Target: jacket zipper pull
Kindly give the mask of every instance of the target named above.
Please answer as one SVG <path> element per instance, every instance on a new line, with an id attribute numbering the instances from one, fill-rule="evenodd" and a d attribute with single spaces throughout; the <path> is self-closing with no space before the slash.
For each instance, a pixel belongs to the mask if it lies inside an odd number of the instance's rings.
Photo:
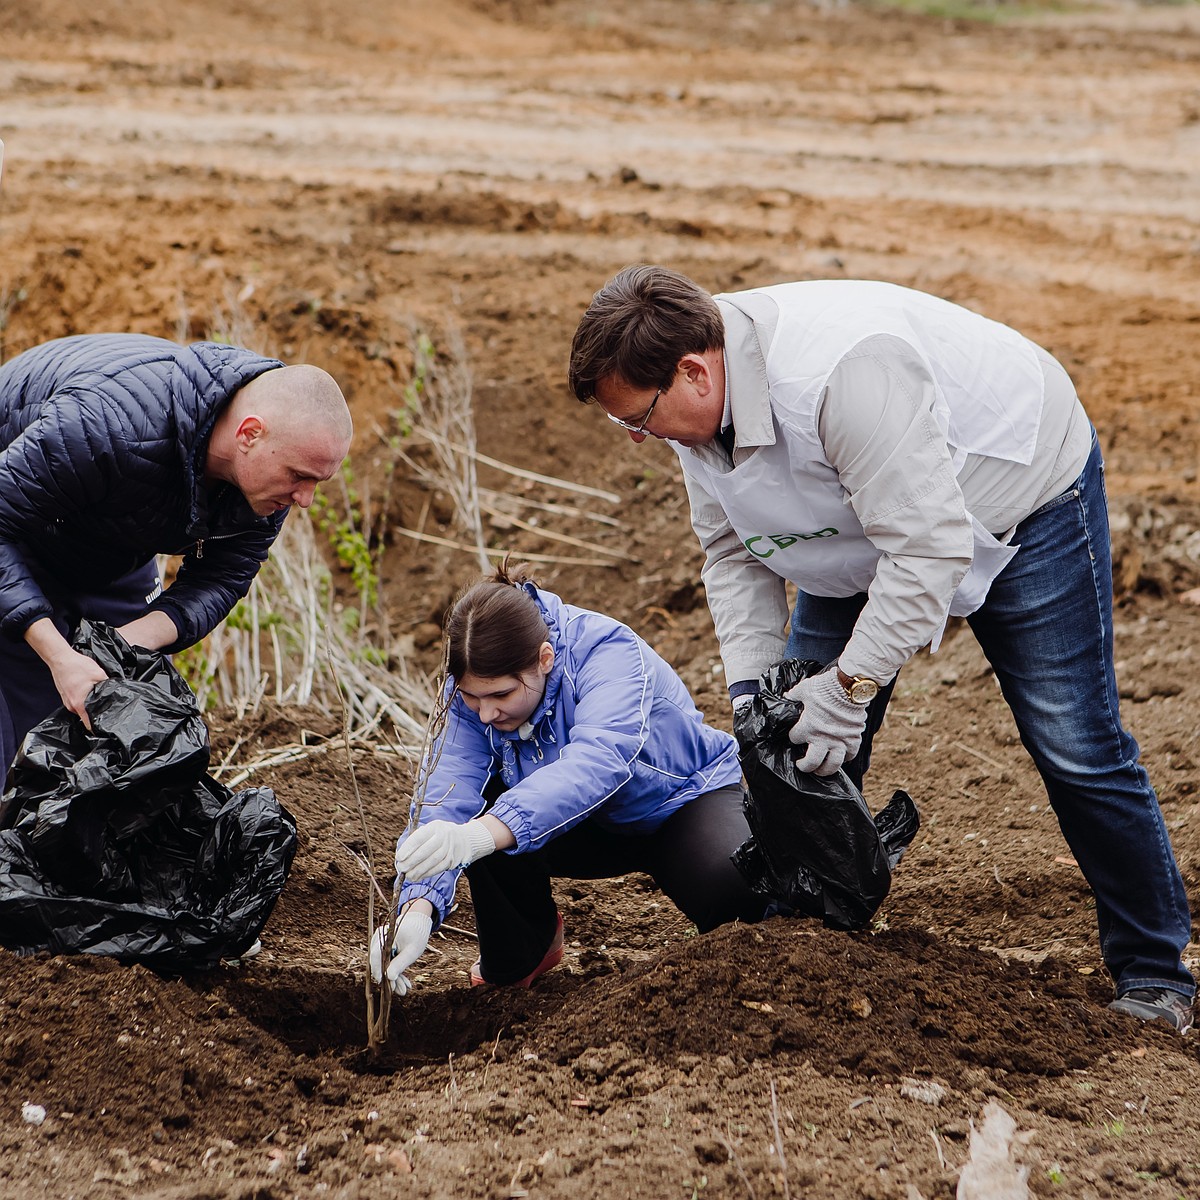
<path id="1" fill-rule="evenodd" d="M 203 551 L 204 539 L 198 538 L 196 541 L 194 554 L 197 559 L 203 559 Z"/>

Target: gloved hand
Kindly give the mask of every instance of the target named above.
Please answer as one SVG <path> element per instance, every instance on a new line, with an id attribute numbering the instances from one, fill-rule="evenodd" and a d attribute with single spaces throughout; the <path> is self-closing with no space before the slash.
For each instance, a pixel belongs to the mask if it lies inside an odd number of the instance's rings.
<path id="1" fill-rule="evenodd" d="M 823 776 L 832 775 L 858 752 L 866 723 L 867 706 L 854 704 L 838 681 L 836 664 L 819 674 L 805 678 L 784 694 L 786 698 L 801 702 L 803 710 L 799 719 L 789 732 L 789 740 L 794 744 L 807 746 L 806 753 L 795 763 L 799 770 Z"/>
<path id="2" fill-rule="evenodd" d="M 399 846 L 395 863 L 397 871 L 409 882 L 415 882 L 453 867 L 466 866 L 495 851 L 496 845 L 492 834 L 479 818 L 474 818 L 462 824 L 446 821 L 432 821 L 417 830 Z"/>
<path id="3" fill-rule="evenodd" d="M 386 974 L 393 993 L 398 996 L 404 996 L 411 990 L 412 984 L 403 973 L 416 961 L 427 948 L 432 928 L 432 918 L 426 913 L 409 906 L 398 921 L 391 949 L 391 958 L 386 969 Z M 369 949 L 369 965 L 372 979 L 375 984 L 381 984 L 384 973 L 383 961 L 387 930 L 385 926 L 376 931 Z"/>

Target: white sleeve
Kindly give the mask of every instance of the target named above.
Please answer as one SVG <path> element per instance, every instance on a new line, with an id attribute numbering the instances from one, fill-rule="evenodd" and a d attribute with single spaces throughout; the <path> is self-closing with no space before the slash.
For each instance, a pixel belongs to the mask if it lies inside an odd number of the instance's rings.
<path id="1" fill-rule="evenodd" d="M 702 578 L 721 652 L 728 686 L 758 678 L 762 672 L 782 659 L 786 643 L 786 630 L 790 613 L 783 579 L 769 570 L 742 544 L 719 503 L 685 470 L 684 477 L 690 504 L 691 521 L 705 556 Z"/>
<path id="2" fill-rule="evenodd" d="M 883 553 L 865 605 L 839 662 L 844 671 L 887 682 L 918 649 L 928 644 L 944 624 L 954 592 L 972 564 L 974 536 L 962 493 L 954 474 L 951 449 L 934 413 L 934 380 L 914 349 L 897 336 L 877 335 L 863 341 L 843 358 L 831 376 L 818 413 L 818 430 L 827 458 L 836 471 L 867 537 Z"/>

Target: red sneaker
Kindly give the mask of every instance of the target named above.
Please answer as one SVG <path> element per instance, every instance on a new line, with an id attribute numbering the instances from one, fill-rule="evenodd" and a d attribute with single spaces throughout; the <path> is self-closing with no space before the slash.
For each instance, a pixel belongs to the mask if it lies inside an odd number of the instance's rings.
<path id="1" fill-rule="evenodd" d="M 531 973 L 519 980 L 503 986 L 529 988 L 534 980 L 559 964 L 564 955 L 563 936 L 564 932 L 561 914 L 559 914 L 555 933 L 549 948 L 543 958 Z M 481 960 L 477 959 L 470 968 L 470 982 L 472 987 L 493 987 L 481 974 Z"/>

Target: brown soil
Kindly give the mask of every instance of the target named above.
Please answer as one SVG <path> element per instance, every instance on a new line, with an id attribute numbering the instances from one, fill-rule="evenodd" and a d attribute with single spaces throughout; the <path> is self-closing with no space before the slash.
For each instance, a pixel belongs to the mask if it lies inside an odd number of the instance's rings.
<path id="1" fill-rule="evenodd" d="M 620 502 L 582 501 L 621 525 L 558 513 L 552 527 L 629 555 L 614 567 L 547 563 L 543 582 L 632 623 L 675 663 L 714 722 L 729 720 L 673 456 L 659 444 L 638 448 L 567 396 L 563 371 L 571 330 L 594 288 L 628 261 L 664 260 L 716 289 L 813 276 L 879 277 L 928 289 L 1013 323 L 1057 353 L 1073 372 L 1107 450 L 1117 553 L 1117 647 L 1126 711 L 1158 788 L 1191 897 L 1200 899 L 1200 608 L 1178 599 L 1200 583 L 1200 419 L 1200 8 L 1122 6 L 989 25 L 793 3 L 543 0 L 286 0 L 0 0 L 0 134 L 8 149 L 0 212 L 0 350 L 7 355 L 52 336 L 114 328 L 199 338 L 221 329 L 337 374 L 357 414 L 357 477 L 381 479 L 385 432 L 410 372 L 413 322 L 444 346 L 457 327 L 471 362 L 482 449 L 509 463 L 615 492 Z M 1199 1043 L 1110 1015 L 1091 902 L 970 633 L 956 629 L 942 652 L 905 670 L 867 795 L 876 806 L 899 785 L 916 797 L 925 821 L 872 931 L 848 935 L 788 919 L 698 936 L 643 878 L 559 887 L 570 947 L 564 965 L 525 994 L 474 992 L 465 985 L 474 943 L 458 931 L 437 939 L 379 1057 L 365 1053 L 361 980 L 365 884 L 344 846 L 363 844 L 347 770 L 321 758 L 265 776 L 301 821 L 301 851 L 256 961 L 180 980 L 96 959 L 0 959 L 0 1192 L 7 1197 L 618 1197 L 950 1198 L 984 1103 L 995 1098 L 1017 1119 L 1019 1158 L 1037 1195 L 1200 1197 Z M 469 555 L 397 537 L 388 552 L 388 595 L 398 629 L 428 661 L 434 621 L 472 567 Z M 363 756 L 356 769 L 381 864 L 402 817 L 405 775 L 387 759 Z M 287 711 L 213 717 L 217 750 L 285 742 L 301 724 L 331 732 L 328 717 Z M 446 501 L 405 483 L 392 501 L 390 524 L 457 538 Z M 565 557 L 593 556 L 497 520 L 492 544 Z M 484 484 L 547 503 L 563 493 L 486 471 Z M 21 1120 L 24 1101 L 47 1108 L 40 1127 Z M 473 927 L 467 898 L 449 924 Z"/>

